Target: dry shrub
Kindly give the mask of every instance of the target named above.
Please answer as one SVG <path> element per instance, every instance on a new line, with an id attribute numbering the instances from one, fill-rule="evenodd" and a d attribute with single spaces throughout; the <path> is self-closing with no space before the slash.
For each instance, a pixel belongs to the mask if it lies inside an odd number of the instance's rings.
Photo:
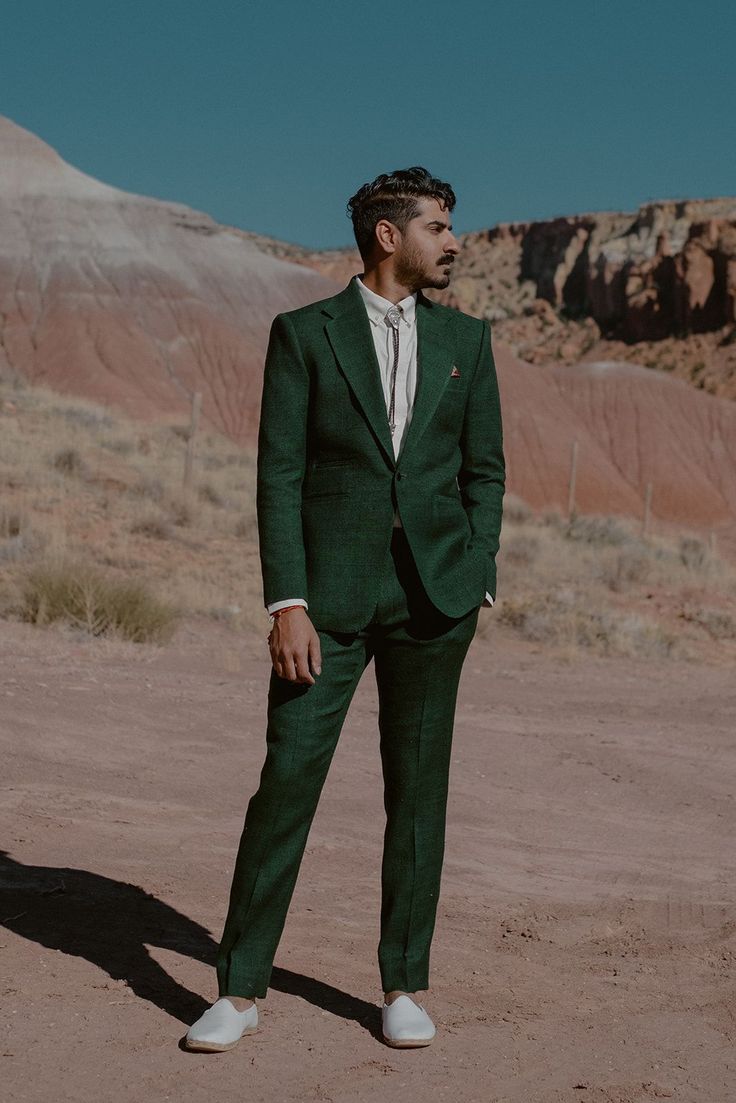
<path id="1" fill-rule="evenodd" d="M 519 524 L 527 521 L 532 518 L 532 512 L 531 508 L 525 501 L 515 494 L 509 492 L 504 495 L 503 504 L 503 517 L 505 522 L 509 522 L 513 524 Z"/>
<path id="2" fill-rule="evenodd" d="M 84 464 L 79 452 L 74 448 L 69 447 L 58 450 L 54 455 L 52 459 L 52 464 L 54 468 L 64 474 L 75 475 L 81 474 L 84 470 Z"/>
<path id="3" fill-rule="evenodd" d="M 728 611 L 716 609 L 709 607 L 701 607 L 696 609 L 685 609 L 681 614 L 682 618 L 703 628 L 714 640 L 736 640 L 736 619 Z"/>
<path id="4" fill-rule="evenodd" d="M 504 562 L 519 566 L 528 567 L 537 560 L 540 552 L 540 539 L 536 534 L 522 531 L 511 535 L 504 541 Z"/>
<path id="5" fill-rule="evenodd" d="M 167 507 L 172 523 L 179 527 L 186 527 L 192 525 L 194 519 L 194 515 L 190 502 L 184 498 L 171 497 L 168 502 Z"/>
<path id="6" fill-rule="evenodd" d="M 680 539 L 679 544 L 679 555 L 682 562 L 688 569 L 699 570 L 703 568 L 709 558 L 709 552 L 705 543 L 696 537 L 687 536 Z"/>
<path id="7" fill-rule="evenodd" d="M 73 425 L 91 430 L 110 429 L 114 424 L 113 417 L 92 405 L 87 406 L 52 406 L 47 412 L 58 417 Z"/>
<path id="8" fill-rule="evenodd" d="M 103 448 L 114 453 L 124 456 L 130 456 L 135 450 L 135 446 L 134 442 L 126 438 L 114 438 L 112 439 L 103 439 L 100 443 Z"/>
<path id="9" fill-rule="evenodd" d="M 136 642 L 163 641 L 169 639 L 173 631 L 177 614 L 172 606 L 153 597 L 143 583 L 106 577 L 88 564 L 81 562 L 62 562 L 41 565 L 29 571 L 23 583 L 20 613 L 21 619 L 39 625 L 62 620 L 95 636 L 112 635 Z"/>
<path id="10" fill-rule="evenodd" d="M 131 534 L 138 534 L 161 540 L 166 540 L 170 539 L 172 534 L 170 525 L 165 518 L 160 516 L 151 514 L 141 518 L 135 522 L 130 527 Z"/>
<path id="11" fill-rule="evenodd" d="M 0 539 L 7 539 L 19 536 L 25 527 L 25 518 L 21 510 L 14 508 L 8 508 L 4 506 L 0 508 Z"/>
<path id="12" fill-rule="evenodd" d="M 573 515 L 563 527 L 563 535 L 571 540 L 579 541 L 591 545 L 622 545 L 628 543 L 631 539 L 631 534 L 624 524 L 612 516 L 586 515 Z"/>
<path id="13" fill-rule="evenodd" d="M 602 560 L 600 566 L 600 576 L 607 586 L 614 592 L 619 592 L 629 587 L 633 583 L 642 583 L 650 576 L 652 553 L 640 544 L 632 544 L 632 546 L 623 548 L 611 557 Z"/>
<path id="14" fill-rule="evenodd" d="M 224 507 L 226 503 L 219 491 L 210 483 L 204 483 L 199 486 L 198 491 L 199 496 L 202 500 L 220 508 Z"/>
<path id="15" fill-rule="evenodd" d="M 579 596 L 565 589 L 554 593 L 530 596 L 517 600 L 504 600 L 499 609 L 499 620 L 517 630 L 527 640 L 548 645 L 568 645 L 606 655 L 645 656 L 670 656 L 676 653 L 677 638 L 654 622 L 632 614 L 621 614 L 611 610 L 593 610 Z"/>
<path id="16" fill-rule="evenodd" d="M 162 480 L 156 477 L 142 476 L 134 486 L 130 490 L 131 495 L 148 499 L 157 502 L 161 502 L 165 495 L 165 488 Z"/>

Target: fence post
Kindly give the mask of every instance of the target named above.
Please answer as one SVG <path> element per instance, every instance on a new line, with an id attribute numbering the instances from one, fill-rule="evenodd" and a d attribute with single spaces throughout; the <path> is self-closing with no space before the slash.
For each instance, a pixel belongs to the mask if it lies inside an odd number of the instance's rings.
<path id="1" fill-rule="evenodd" d="M 575 494 L 577 465 L 578 445 L 577 438 L 572 443 L 572 449 L 570 470 L 568 492 L 568 519 L 571 519 L 575 509 Z"/>
<path id="2" fill-rule="evenodd" d="M 183 483 L 184 490 L 188 492 L 191 482 L 193 469 L 194 447 L 196 434 L 198 429 L 202 397 L 202 393 L 198 391 L 193 394 L 192 400 L 191 417 L 185 456 Z"/>
<path id="3" fill-rule="evenodd" d="M 645 491 L 644 514 L 643 518 L 642 537 L 647 538 L 649 534 L 651 514 L 652 482 L 647 482 Z"/>

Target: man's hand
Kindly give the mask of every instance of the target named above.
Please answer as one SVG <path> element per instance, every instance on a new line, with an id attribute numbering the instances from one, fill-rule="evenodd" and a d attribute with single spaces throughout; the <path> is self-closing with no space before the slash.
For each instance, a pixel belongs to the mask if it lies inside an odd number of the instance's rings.
<path id="1" fill-rule="evenodd" d="M 268 640 L 273 667 L 278 676 L 297 683 L 316 684 L 311 671 L 318 675 L 321 673 L 321 651 L 319 637 L 305 609 L 299 606 L 287 610 L 275 619 Z"/>

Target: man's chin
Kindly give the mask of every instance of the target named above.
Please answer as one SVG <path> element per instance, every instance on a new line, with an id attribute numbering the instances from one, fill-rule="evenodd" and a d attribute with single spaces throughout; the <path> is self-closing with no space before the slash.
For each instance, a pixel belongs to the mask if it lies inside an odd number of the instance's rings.
<path id="1" fill-rule="evenodd" d="M 433 277 L 432 277 L 430 282 L 424 285 L 440 290 L 447 288 L 451 280 L 451 273 L 447 272 Z"/>
<path id="2" fill-rule="evenodd" d="M 451 271 L 445 271 L 434 274 L 425 274 L 425 281 L 422 286 L 441 290 L 447 288 L 451 279 Z"/>

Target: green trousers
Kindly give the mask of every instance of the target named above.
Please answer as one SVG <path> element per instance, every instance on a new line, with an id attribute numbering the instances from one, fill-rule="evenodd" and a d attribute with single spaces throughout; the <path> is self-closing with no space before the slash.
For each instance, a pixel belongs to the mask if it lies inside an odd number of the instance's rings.
<path id="1" fill-rule="evenodd" d="M 460 618 L 448 618 L 431 604 L 421 583 L 403 529 L 395 527 L 382 573 L 379 599 L 372 619 L 362 630 L 343 634 L 317 628 L 321 643 L 322 671 L 314 685 L 292 682 L 271 671 L 267 710 L 266 753 L 258 788 L 249 802 L 236 859 L 227 916 L 216 962 L 219 994 L 264 997 L 312 822 L 351 699 L 366 666 L 373 658 L 379 702 L 378 720 L 386 818 L 381 873 L 380 939 L 377 952 L 383 992 L 396 989 L 412 992 L 429 988 L 429 950 L 434 931 L 444 853 L 447 793 L 456 700 L 462 665 L 477 625 L 479 605 Z"/>

